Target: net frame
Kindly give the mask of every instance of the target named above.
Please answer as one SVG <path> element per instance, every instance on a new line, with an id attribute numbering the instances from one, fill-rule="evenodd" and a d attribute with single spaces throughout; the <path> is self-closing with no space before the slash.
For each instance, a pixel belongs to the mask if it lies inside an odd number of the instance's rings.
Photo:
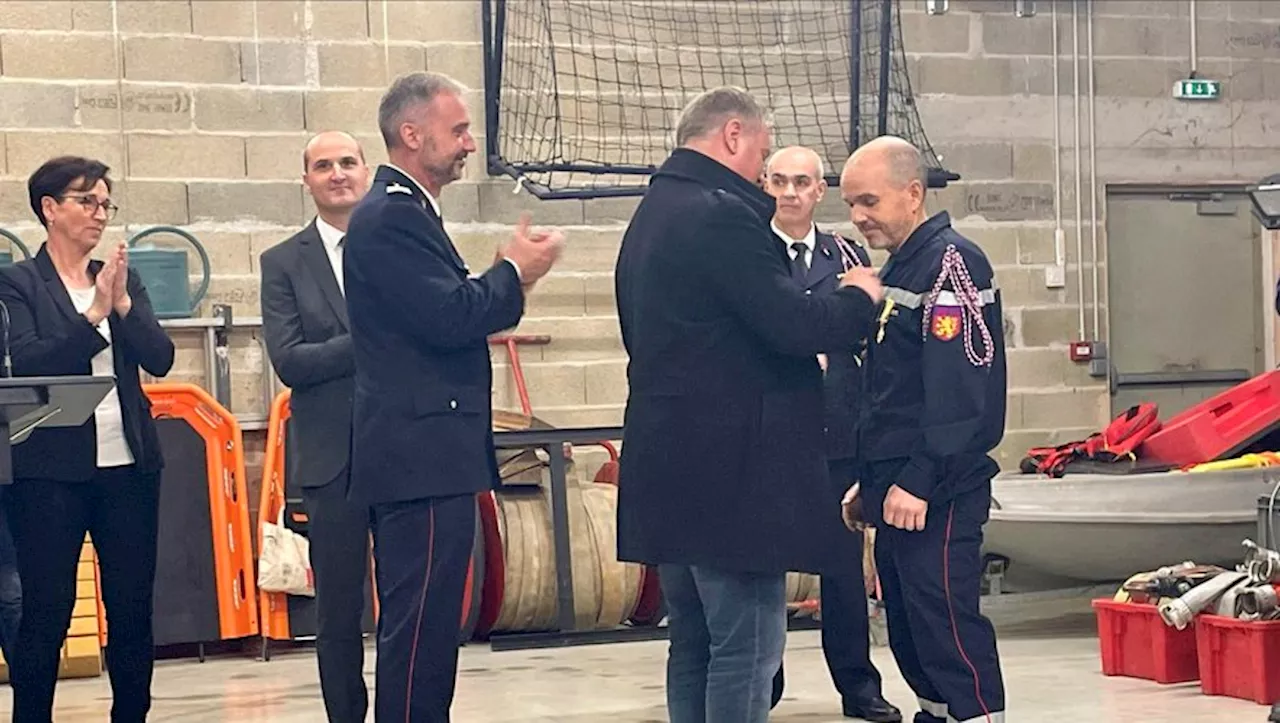
<path id="1" fill-rule="evenodd" d="M 647 162 L 627 162 L 629 137 L 622 136 L 618 162 L 582 152 L 565 154 L 562 149 L 591 139 L 573 134 L 581 120 L 564 112 L 567 104 L 575 103 L 574 109 L 588 108 L 575 75 L 564 76 L 557 67 L 557 49 L 575 50 L 575 26 L 555 18 L 582 17 L 593 30 L 600 7 L 627 16 L 632 12 L 651 11 L 647 19 L 657 24 L 665 20 L 652 13 L 655 8 L 708 8 L 704 0 L 481 0 L 483 43 L 487 173 L 492 176 L 505 176 L 541 199 L 643 196 L 649 177 L 662 161 L 656 157 Z M 841 135 L 839 144 L 826 140 L 833 134 L 819 129 L 819 154 L 824 156 L 828 182 L 837 186 L 844 158 L 865 140 L 884 134 L 901 135 L 916 144 L 925 155 L 931 188 L 942 188 L 961 177 L 943 167 L 925 133 L 911 89 L 902 37 L 900 0 L 845 0 L 847 14 L 840 18 L 847 29 L 848 54 L 838 60 L 847 64 L 847 103 L 836 119 Z M 675 122 L 685 102 L 705 87 L 670 88 L 659 78 L 656 90 L 661 104 L 627 108 L 620 91 L 617 107 L 597 100 L 593 109 L 598 116 L 613 110 L 625 126 L 627 113 L 637 113 L 642 129 L 648 130 L 650 112 L 662 113 L 662 158 L 673 148 Z M 513 50 L 541 52 L 548 68 L 539 76 L 538 69 L 511 59 Z M 815 145 L 811 134 L 779 131 L 774 136 L 778 145 Z M 795 8 L 818 2 L 829 12 L 838 0 L 773 0 L 773 5 Z M 774 99 L 750 83 L 736 83 L 756 95 L 769 107 Z M 612 48 L 615 67 L 627 62 L 641 64 L 634 56 L 626 61 L 616 59 L 627 47 L 604 46 L 606 54 Z M 528 107 L 534 102 L 550 102 L 553 111 L 539 114 Z M 520 35 L 532 23 L 537 23 L 538 42 Z M 745 14 L 771 5 L 767 2 L 745 3 Z M 528 128 L 532 116 L 540 116 L 541 134 Z M 602 58 L 590 47 L 597 69 L 611 58 Z M 631 85 L 641 96 L 652 93 L 640 83 Z M 536 148 L 522 147 L 518 141 L 531 142 Z M 684 48 L 697 56 L 700 47 Z"/>

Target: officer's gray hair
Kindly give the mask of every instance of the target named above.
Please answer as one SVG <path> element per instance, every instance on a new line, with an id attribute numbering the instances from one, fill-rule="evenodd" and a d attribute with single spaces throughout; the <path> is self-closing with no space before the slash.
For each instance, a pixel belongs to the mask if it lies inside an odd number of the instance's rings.
<path id="1" fill-rule="evenodd" d="M 923 188 L 928 189 L 928 169 L 924 154 L 916 147 L 906 142 L 900 144 L 896 143 L 886 146 L 886 158 L 895 187 L 905 188 L 914 180 L 918 180 Z"/>
<path id="2" fill-rule="evenodd" d="M 442 93 L 462 94 L 463 86 L 448 76 L 440 73 L 418 71 L 397 78 L 382 97 L 379 107 L 378 121 L 381 134 L 388 149 L 400 146 L 399 127 L 404 122 L 407 112 L 429 102 Z"/>
<path id="3" fill-rule="evenodd" d="M 720 127 L 730 119 L 737 118 L 748 124 L 763 124 L 767 122 L 765 108 L 751 95 L 739 87 L 725 86 L 703 92 L 688 103 L 682 112 L 677 125 L 675 142 L 677 146 L 683 146 L 692 140 L 702 138 Z"/>

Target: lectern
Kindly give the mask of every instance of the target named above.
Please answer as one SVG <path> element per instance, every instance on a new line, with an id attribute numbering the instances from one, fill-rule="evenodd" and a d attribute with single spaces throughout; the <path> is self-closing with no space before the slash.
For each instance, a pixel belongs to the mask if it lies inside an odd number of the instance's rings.
<path id="1" fill-rule="evenodd" d="M 26 377 L 0 378 L 0 484 L 12 484 L 12 464 L 11 447 L 26 440 L 32 431 L 41 427 L 74 427 L 85 423 L 92 415 L 98 405 L 114 385 L 113 377 L 97 376 L 34 376 Z"/>

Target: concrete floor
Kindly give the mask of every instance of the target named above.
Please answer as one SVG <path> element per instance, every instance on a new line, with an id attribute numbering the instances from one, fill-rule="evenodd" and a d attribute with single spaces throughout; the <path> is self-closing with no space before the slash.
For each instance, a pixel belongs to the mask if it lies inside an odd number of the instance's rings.
<path id="1" fill-rule="evenodd" d="M 454 723 L 660 723 L 666 720 L 662 683 L 666 642 L 639 642 L 560 649 L 493 653 L 486 645 L 471 645 L 462 651 Z M 1099 672 L 1098 649 L 1087 616 L 1053 622 L 1002 626 L 1001 650 L 1010 702 L 1008 720 L 1012 723 L 1174 721 L 1181 723 L 1264 723 L 1268 709 L 1245 701 L 1202 696 L 1196 683 L 1166 687 L 1138 680 L 1103 677 Z M 305 649 L 274 655 L 270 662 L 234 657 L 159 662 L 155 675 L 153 723 L 321 723 L 325 720 L 312 652 Z M 817 631 L 792 632 L 787 651 L 788 691 L 772 718 L 775 723 L 839 723 L 838 701 L 824 665 Z M 60 723 L 95 723 L 106 720 L 110 699 L 106 676 L 97 679 L 61 681 L 54 718 Z M 896 670 L 888 648 L 875 648 L 874 660 L 884 675 L 886 696 L 907 711 L 914 711 L 912 696 Z M 0 714 L 9 712 L 9 695 L 0 693 Z M 372 647 L 365 668 L 372 683 Z"/>

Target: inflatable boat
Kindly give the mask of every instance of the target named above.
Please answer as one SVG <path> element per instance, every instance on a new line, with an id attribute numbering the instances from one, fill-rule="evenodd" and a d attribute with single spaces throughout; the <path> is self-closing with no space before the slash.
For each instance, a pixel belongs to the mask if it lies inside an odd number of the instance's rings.
<path id="1" fill-rule="evenodd" d="M 1060 478 L 1013 473 L 1000 475 L 993 481 L 989 523 L 985 529 L 983 553 L 1008 558 L 1004 587 L 1010 591 L 1030 591 L 1077 584 L 1119 581 L 1141 572 L 1188 560 L 1231 567 L 1241 562 L 1243 539 L 1258 539 L 1259 497 L 1272 495 L 1280 479 L 1280 467 L 1264 467 L 1203 472 L 1155 472 L 1131 474 L 1069 474 Z"/>

